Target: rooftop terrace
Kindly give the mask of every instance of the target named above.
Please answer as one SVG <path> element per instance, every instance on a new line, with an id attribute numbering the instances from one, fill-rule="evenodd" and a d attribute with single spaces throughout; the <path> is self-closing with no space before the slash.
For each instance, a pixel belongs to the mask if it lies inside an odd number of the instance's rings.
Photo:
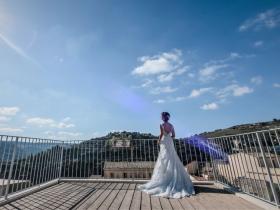
<path id="1" fill-rule="evenodd" d="M 61 182 L 61 183 L 54 185 L 11 202 L 1 207 L 0 209 L 66 209 L 108 209 L 137 210 L 143 209 L 147 210 L 151 209 L 156 210 L 164 209 L 173 210 L 182 210 L 186 209 L 191 210 L 199 209 L 204 210 L 226 210 L 224 209 L 233 210 L 250 209 L 259 210 L 263 209 L 249 202 L 222 189 L 219 189 L 213 185 L 196 185 L 195 188 L 197 194 L 198 195 L 181 199 L 170 199 L 152 196 L 150 196 L 145 193 L 135 190 L 137 184 L 135 183 L 107 182 Z"/>
<path id="2" fill-rule="evenodd" d="M 137 184 L 147 182 L 151 175 L 153 165 L 157 158 L 159 150 L 157 139 L 131 139 L 128 146 L 126 141 L 119 140 L 117 148 L 111 141 L 104 139 L 99 139 L 79 141 L 58 141 L 45 139 L 0 135 L 0 209 L 136 209 L 207 209 L 279 209 L 280 187 L 280 129 L 267 130 L 228 136 L 224 136 L 206 139 L 199 136 L 186 139 L 175 140 L 174 144 L 179 157 L 192 177 L 197 195 L 180 199 L 172 199 L 153 197 L 136 190 Z"/>

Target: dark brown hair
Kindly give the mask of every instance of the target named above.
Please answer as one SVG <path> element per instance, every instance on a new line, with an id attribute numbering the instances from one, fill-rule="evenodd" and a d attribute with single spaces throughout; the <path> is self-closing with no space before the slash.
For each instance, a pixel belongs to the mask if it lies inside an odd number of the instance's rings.
<path id="1" fill-rule="evenodd" d="M 161 115 L 164 122 L 167 122 L 169 119 L 170 118 L 170 114 L 167 112 L 162 112 Z"/>

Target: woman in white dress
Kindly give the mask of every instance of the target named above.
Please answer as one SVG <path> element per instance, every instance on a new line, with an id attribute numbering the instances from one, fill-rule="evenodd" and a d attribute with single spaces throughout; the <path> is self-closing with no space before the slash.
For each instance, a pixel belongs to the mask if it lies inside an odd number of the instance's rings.
<path id="1" fill-rule="evenodd" d="M 160 136 L 158 142 L 160 145 L 160 151 L 153 172 L 153 174 L 150 181 L 145 184 L 138 186 L 138 189 L 142 191 L 155 196 L 159 196 L 171 198 L 181 198 L 187 196 L 194 195 L 195 193 L 193 185 L 190 176 L 183 165 L 176 152 L 173 141 L 173 138 L 175 138 L 175 133 L 173 125 L 168 122 L 171 115 L 167 112 L 162 112 L 161 116 L 164 123 L 160 125 Z"/>

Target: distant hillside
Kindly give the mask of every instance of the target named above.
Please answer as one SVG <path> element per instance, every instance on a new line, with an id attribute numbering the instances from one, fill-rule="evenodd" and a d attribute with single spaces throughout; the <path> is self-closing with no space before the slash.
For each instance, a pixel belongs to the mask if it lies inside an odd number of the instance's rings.
<path id="1" fill-rule="evenodd" d="M 280 127 L 280 119 L 274 119 L 271 121 L 254 123 L 250 124 L 245 124 L 237 125 L 227 128 L 223 129 L 219 129 L 212 131 L 208 132 L 204 132 L 199 135 L 201 135 L 207 137 L 215 137 L 219 136 L 232 135 L 242 133 L 252 132 L 262 130 L 270 129 L 278 127 Z"/>
<path id="2" fill-rule="evenodd" d="M 237 125 L 227 128 L 214 130 L 214 131 L 205 132 L 198 134 L 206 137 L 215 137 L 222 136 L 231 135 L 250 132 L 275 128 L 280 128 L 280 119 L 273 119 L 272 121 L 253 123 Z M 113 138 L 114 137 L 122 139 L 128 139 L 156 139 L 159 137 L 149 133 L 132 132 L 126 131 L 123 131 L 119 132 L 111 132 L 106 135 L 101 137 L 93 138 L 90 140 L 108 140 Z"/>
<path id="3" fill-rule="evenodd" d="M 105 140 L 108 139 L 108 140 L 113 138 L 114 137 L 126 139 L 126 138 L 137 139 L 155 139 L 159 137 L 157 136 L 155 136 L 150 133 L 131 132 L 127 131 L 123 131 L 119 132 L 111 132 L 106 135 L 106 136 L 94 138 L 92 140 L 101 139 Z"/>

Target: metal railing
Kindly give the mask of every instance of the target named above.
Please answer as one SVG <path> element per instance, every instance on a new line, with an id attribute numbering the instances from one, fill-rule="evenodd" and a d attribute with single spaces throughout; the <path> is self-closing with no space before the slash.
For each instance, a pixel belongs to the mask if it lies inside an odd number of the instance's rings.
<path id="1" fill-rule="evenodd" d="M 99 139 L 63 141 L 44 139 L 0 135 L 0 199 L 5 200 L 15 193 L 53 181 L 72 179 L 78 180 L 83 179 L 120 179 L 141 180 L 150 178 L 159 152 L 159 146 L 156 139 L 104 138 Z M 280 129 L 274 129 L 207 139 L 201 136 L 193 136 L 188 138 L 173 140 L 178 155 L 190 174 L 197 180 L 212 180 L 229 186 L 234 189 L 279 206 L 280 154 Z"/>
<path id="2" fill-rule="evenodd" d="M 0 196 L 7 198 L 8 195 L 13 193 L 19 191 L 47 182 L 51 180 L 58 179 L 60 175 L 62 147 L 62 141 L 58 141 L 45 139 L 31 138 L 26 137 L 4 136 L 0 136 Z"/>
<path id="3" fill-rule="evenodd" d="M 217 149 L 217 153 L 213 155 L 212 160 L 213 170 L 215 175 L 216 181 L 228 185 L 236 190 L 240 191 L 260 199 L 279 206 L 280 192 L 280 147 L 280 138 L 279 140 L 280 128 L 234 135 L 211 138 L 209 140 Z M 224 156 L 224 159 L 216 158 L 216 156 Z"/>
<path id="4" fill-rule="evenodd" d="M 91 139 L 93 140 L 81 141 L 72 141 L 64 142 L 61 178 L 121 178 L 144 179 L 148 179 L 152 176 L 153 167 L 157 159 L 159 151 L 159 146 L 156 139 L 133 139 L 129 140 Z M 211 163 L 210 156 L 203 151 L 190 144 L 183 139 L 174 141 L 177 152 L 179 157 L 192 175 L 198 177 L 202 180 L 204 176 L 210 178 L 210 172 L 209 167 Z"/>

